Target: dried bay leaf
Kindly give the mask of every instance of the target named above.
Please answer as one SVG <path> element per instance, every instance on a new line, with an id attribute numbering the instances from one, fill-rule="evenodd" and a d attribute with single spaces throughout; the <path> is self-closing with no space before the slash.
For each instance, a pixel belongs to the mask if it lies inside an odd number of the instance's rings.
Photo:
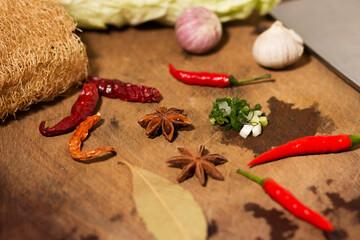
<path id="1" fill-rule="evenodd" d="M 131 170 L 133 178 L 133 195 L 139 215 L 142 217 L 149 231 L 159 240 L 199 240 L 206 239 L 207 235 L 207 224 L 206 219 L 200 207 L 194 199 L 190 192 L 187 191 L 178 185 L 174 184 L 163 178 L 151 172 L 133 165 L 125 161 L 120 161 L 128 166 Z"/>

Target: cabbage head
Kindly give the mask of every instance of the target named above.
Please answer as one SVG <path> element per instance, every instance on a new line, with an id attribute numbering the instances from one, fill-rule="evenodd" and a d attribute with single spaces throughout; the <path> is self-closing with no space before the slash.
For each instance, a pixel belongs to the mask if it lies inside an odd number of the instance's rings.
<path id="1" fill-rule="evenodd" d="M 69 13 L 77 22 L 79 28 L 98 29 L 106 29 L 108 24 L 119 27 L 126 25 L 134 26 L 149 21 L 156 21 L 170 26 L 175 24 L 176 20 L 186 8 L 197 6 L 202 6 L 217 14 L 221 22 L 247 18 L 255 9 L 262 15 L 266 14 L 269 10 L 282 0 L 60 0 Z"/>

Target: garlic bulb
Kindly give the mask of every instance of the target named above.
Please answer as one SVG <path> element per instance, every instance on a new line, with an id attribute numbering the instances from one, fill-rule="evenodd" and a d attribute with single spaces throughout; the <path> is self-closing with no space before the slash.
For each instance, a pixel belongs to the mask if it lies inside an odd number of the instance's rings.
<path id="1" fill-rule="evenodd" d="M 222 26 L 219 19 L 216 14 L 202 7 L 194 7 L 186 9 L 178 19 L 175 26 L 176 36 L 179 43 L 182 48 L 189 52 L 197 54 L 201 54 L 207 52 L 217 45 L 221 38 L 222 34 Z"/>
<path id="2" fill-rule="evenodd" d="M 260 35 L 259 35 L 254 44 L 252 50 L 254 59 L 261 65 L 268 68 L 276 69 L 280 69 L 290 65 L 294 63 L 299 60 L 303 52 L 303 41 L 299 35 L 292 30 L 285 27 L 283 25 L 280 21 L 276 21 L 271 27 Z"/>

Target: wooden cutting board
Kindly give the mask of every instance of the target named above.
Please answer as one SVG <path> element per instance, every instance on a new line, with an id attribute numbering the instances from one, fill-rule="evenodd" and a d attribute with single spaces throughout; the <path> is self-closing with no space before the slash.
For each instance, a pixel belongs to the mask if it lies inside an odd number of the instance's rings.
<path id="1" fill-rule="evenodd" d="M 360 234 L 360 149 L 356 149 L 342 153 L 293 157 L 248 169 L 246 164 L 254 155 L 299 137 L 320 134 L 359 134 L 360 95 L 313 56 L 306 52 L 297 64 L 284 70 L 272 71 L 261 67 L 252 59 L 251 48 L 257 35 L 254 31 L 257 25 L 269 26 L 272 21 L 254 16 L 248 20 L 225 24 L 223 40 L 218 48 L 210 54 L 199 56 L 187 54 L 178 45 L 172 28 L 148 24 L 134 28 L 113 29 L 108 31 L 85 31 L 79 35 L 87 46 L 91 75 L 119 79 L 126 82 L 156 87 L 164 95 L 160 103 L 137 103 L 101 98 L 98 109 L 103 119 L 84 143 L 83 149 L 88 150 L 101 146 L 113 146 L 118 154 L 112 157 L 104 157 L 85 163 L 73 161 L 66 148 L 71 133 L 55 137 L 43 137 L 38 130 L 39 123 L 44 119 L 49 127 L 70 114 L 70 110 L 80 91 L 74 88 L 51 102 L 38 104 L 1 124 L 0 131 L 0 239 L 154 239 L 137 212 L 132 195 L 131 173 L 127 167 L 119 163 L 121 157 L 174 183 L 180 170 L 168 167 L 164 162 L 167 158 L 178 154 L 176 146 L 185 146 L 196 150 L 202 143 L 212 153 L 223 154 L 229 162 L 217 168 L 225 176 L 225 181 L 208 180 L 206 187 L 202 187 L 194 177 L 179 185 L 191 192 L 203 210 L 209 225 L 208 231 L 209 239 L 277 239 L 356 239 Z M 235 132 L 211 126 L 208 119 L 215 98 L 227 96 L 245 98 L 251 106 L 260 103 L 270 122 L 261 136 L 244 140 Z M 236 173 L 238 167 L 260 176 L 272 178 L 288 189 L 307 205 L 325 215 L 337 229 L 335 233 L 327 234 L 294 217 L 267 196 L 259 186 Z M 137 120 L 161 106 L 182 108 L 193 123 L 192 127 L 179 131 L 175 141 L 170 143 L 161 136 L 151 139 L 145 135 L 145 130 L 138 125 Z M 168 63 L 172 63 L 177 68 L 186 70 L 228 73 L 240 78 L 248 78 L 271 73 L 275 81 L 266 81 L 229 88 L 217 88 L 186 85 L 174 79 L 168 72 Z"/>

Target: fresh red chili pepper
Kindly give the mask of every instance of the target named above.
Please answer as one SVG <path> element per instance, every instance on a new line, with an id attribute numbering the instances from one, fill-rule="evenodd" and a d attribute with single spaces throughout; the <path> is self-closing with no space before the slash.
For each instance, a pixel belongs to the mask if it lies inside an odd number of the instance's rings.
<path id="1" fill-rule="evenodd" d="M 99 90 L 100 95 L 110 98 L 116 98 L 127 101 L 144 102 L 159 102 L 161 99 L 161 95 L 159 91 L 155 88 L 141 85 L 136 85 L 128 83 L 125 83 L 119 80 L 115 79 L 109 80 L 111 79 L 107 79 L 96 77 L 89 77 L 87 78 L 87 82 L 96 84 Z"/>
<path id="2" fill-rule="evenodd" d="M 179 70 L 175 69 L 172 64 L 169 64 L 169 70 L 173 77 L 180 81 L 181 81 L 187 84 L 207 86 L 220 87 L 225 87 L 242 84 L 243 83 L 272 77 L 270 74 L 266 74 L 266 75 L 254 78 L 239 80 L 235 79 L 232 75 L 221 74 L 217 73 L 199 72 L 191 72 Z"/>
<path id="3" fill-rule="evenodd" d="M 291 192 L 281 186 L 276 182 L 272 179 L 266 178 L 262 178 L 257 176 L 238 169 L 237 172 L 254 181 L 261 185 L 265 192 L 278 203 L 288 211 L 292 214 L 298 218 L 303 220 L 321 229 L 327 231 L 333 231 L 334 229 L 331 223 L 325 218 L 323 216 L 304 205 L 297 199 L 293 196 Z"/>
<path id="4" fill-rule="evenodd" d="M 247 165 L 249 166 L 283 158 L 293 156 L 309 154 L 316 154 L 333 152 L 338 152 L 350 149 L 351 147 L 360 142 L 360 135 L 346 135 L 339 135 L 329 136 L 325 135 L 304 137 L 289 142 L 285 144 L 272 149 L 258 156 L 251 161 Z"/>
<path id="5" fill-rule="evenodd" d="M 40 133 L 45 136 L 52 136 L 70 132 L 75 129 L 77 125 L 78 125 L 93 113 L 99 98 L 98 90 L 95 84 L 86 84 L 86 82 L 83 86 L 82 91 L 79 96 L 77 100 L 73 105 L 71 111 L 71 116 L 66 117 L 54 126 L 49 128 L 45 128 L 45 121 L 41 121 L 39 128 Z"/>

